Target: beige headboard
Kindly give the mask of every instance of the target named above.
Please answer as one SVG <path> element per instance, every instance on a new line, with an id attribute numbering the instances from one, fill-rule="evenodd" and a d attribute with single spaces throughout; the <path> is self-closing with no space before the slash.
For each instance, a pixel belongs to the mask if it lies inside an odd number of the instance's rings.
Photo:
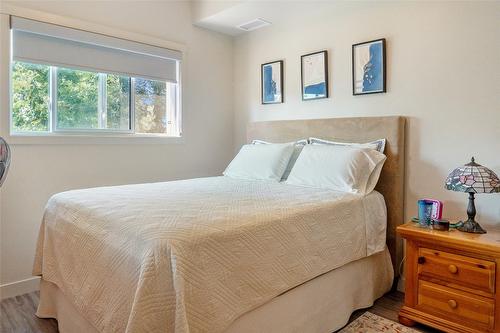
<path id="1" fill-rule="evenodd" d="M 396 227 L 404 222 L 404 203 L 405 143 L 405 118 L 398 116 L 391 116 L 387 117 L 368 117 L 295 120 L 256 122 L 247 125 L 247 136 L 248 142 L 254 139 L 260 139 L 275 142 L 287 142 L 310 137 L 315 137 L 339 141 L 356 142 L 366 142 L 382 138 L 387 140 L 385 151 L 387 158 L 380 177 L 376 190 L 384 195 L 388 214 L 387 243 L 391 256 L 396 275 L 398 275 L 397 267 L 403 256 L 402 241 L 396 236 Z"/>

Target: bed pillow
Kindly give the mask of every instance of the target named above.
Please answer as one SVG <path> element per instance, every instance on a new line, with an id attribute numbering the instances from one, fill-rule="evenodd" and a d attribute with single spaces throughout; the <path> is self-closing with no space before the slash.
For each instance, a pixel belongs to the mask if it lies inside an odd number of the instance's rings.
<path id="1" fill-rule="evenodd" d="M 223 174 L 228 177 L 237 179 L 260 180 L 265 180 L 280 181 L 284 173 L 294 149 L 295 143 L 286 143 L 282 144 L 248 144 L 243 146 L 238 153 L 225 170 Z"/>
<path id="2" fill-rule="evenodd" d="M 380 153 L 384 153 L 385 148 L 386 140 L 385 138 L 366 143 L 359 143 L 339 142 L 322 139 L 312 137 L 310 138 L 309 139 L 309 143 L 314 145 L 321 144 L 334 145 L 349 146 L 357 148 L 367 148 L 376 150 L 380 152 Z"/>
<path id="3" fill-rule="evenodd" d="M 308 143 L 307 139 L 302 139 L 294 142 L 295 146 L 294 145 L 294 150 L 287 166 L 282 177 L 281 181 L 283 181 L 287 179 L 294 165 L 304 146 Z M 269 142 L 261 140 L 254 140 L 253 139 L 252 144 L 271 144 L 273 143 Z"/>
<path id="4" fill-rule="evenodd" d="M 257 139 L 252 141 L 252 144 L 272 144 L 274 143 L 270 142 L 262 140 L 257 140 Z M 301 139 L 294 142 L 292 142 L 296 144 L 297 145 L 306 145 L 308 143 L 308 139 Z"/>
<path id="5" fill-rule="evenodd" d="M 385 155 L 375 150 L 366 148 L 358 148 L 342 145 L 306 145 L 299 156 L 286 182 L 288 184 L 332 189 L 337 191 L 353 193 L 366 194 L 370 193 L 375 187 L 377 183 L 384 163 L 386 159 Z"/>

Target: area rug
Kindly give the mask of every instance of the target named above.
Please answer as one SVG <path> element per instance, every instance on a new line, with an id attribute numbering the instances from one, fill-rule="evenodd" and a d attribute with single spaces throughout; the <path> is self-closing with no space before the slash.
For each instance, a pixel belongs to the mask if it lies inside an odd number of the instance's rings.
<path id="1" fill-rule="evenodd" d="M 365 312 L 365 313 L 352 322 L 344 328 L 337 333 L 375 333 L 379 332 L 394 333 L 418 333 L 418 331 L 404 326 L 400 324 L 385 318 L 376 315 L 369 312 Z"/>

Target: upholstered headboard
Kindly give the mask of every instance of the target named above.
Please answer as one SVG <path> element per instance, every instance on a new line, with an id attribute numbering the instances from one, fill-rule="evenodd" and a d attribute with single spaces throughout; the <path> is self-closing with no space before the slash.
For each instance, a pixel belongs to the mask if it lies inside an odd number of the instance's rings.
<path id="1" fill-rule="evenodd" d="M 396 227 L 404 222 L 404 204 L 405 144 L 405 118 L 398 116 L 390 116 L 386 117 L 367 117 L 294 120 L 255 122 L 247 125 L 247 138 L 249 142 L 254 139 L 260 139 L 275 142 L 287 142 L 310 137 L 315 137 L 339 141 L 354 142 L 367 142 L 382 138 L 387 140 L 385 151 L 387 157 L 376 190 L 383 194 L 386 202 L 388 216 L 387 237 L 387 244 L 391 254 L 392 261 L 396 276 L 398 275 L 397 267 L 403 256 L 402 242 L 396 234 Z"/>

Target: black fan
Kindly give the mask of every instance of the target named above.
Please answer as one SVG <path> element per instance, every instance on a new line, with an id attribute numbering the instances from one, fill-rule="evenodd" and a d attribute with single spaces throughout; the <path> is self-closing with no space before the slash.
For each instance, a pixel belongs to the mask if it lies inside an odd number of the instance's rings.
<path id="1" fill-rule="evenodd" d="M 0 187 L 1 187 L 6 177 L 10 163 L 10 150 L 9 146 L 5 140 L 1 137 L 0 138 Z"/>

